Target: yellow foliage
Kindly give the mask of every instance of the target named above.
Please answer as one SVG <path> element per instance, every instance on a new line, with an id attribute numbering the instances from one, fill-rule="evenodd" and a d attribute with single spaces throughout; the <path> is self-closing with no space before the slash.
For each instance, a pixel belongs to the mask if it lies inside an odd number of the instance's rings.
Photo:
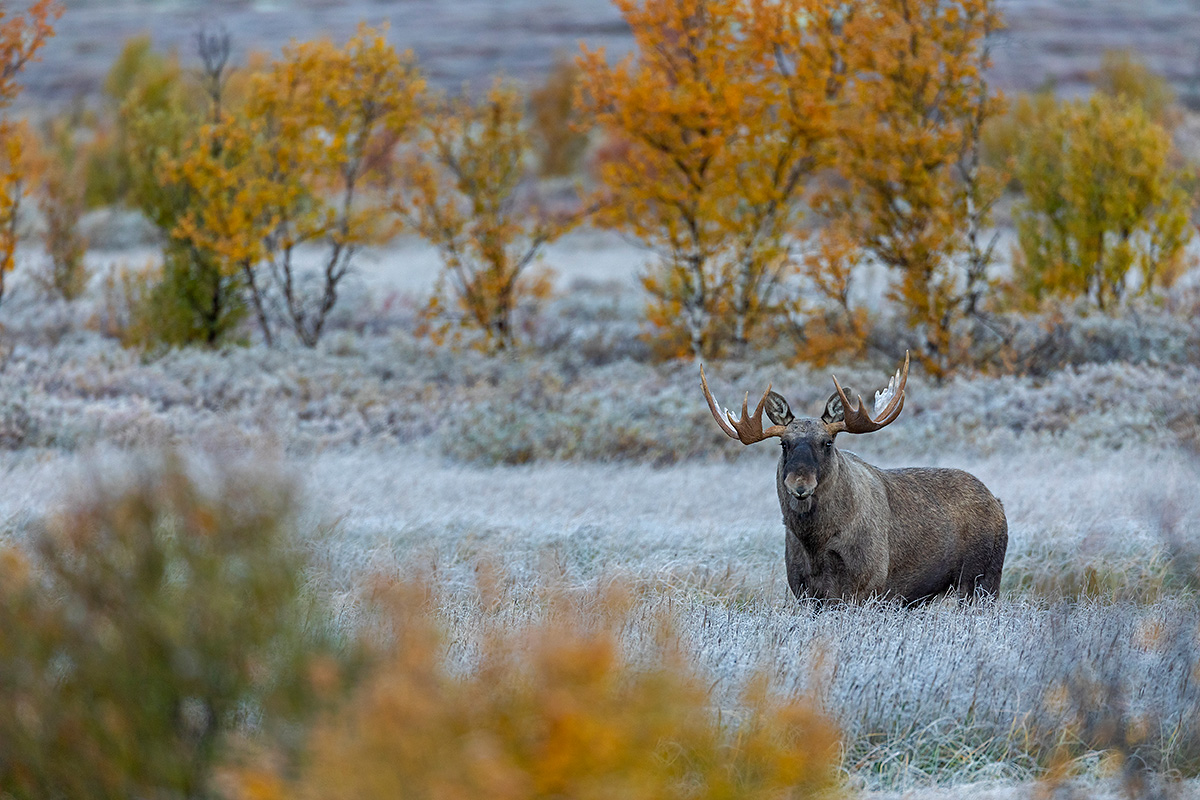
<path id="1" fill-rule="evenodd" d="M 838 108 L 837 167 L 841 183 L 827 191 L 819 202 L 861 247 L 896 275 L 889 296 L 906 311 L 910 325 L 925 339 L 917 358 L 938 377 L 953 369 L 960 343 L 952 342 L 955 321 L 961 317 L 970 288 L 963 286 L 957 259 L 973 250 L 971 234 L 986 222 L 986 213 L 1001 184 L 976 157 L 982 123 L 999 109 L 1000 100 L 989 92 L 983 71 L 988 64 L 984 38 L 1000 25 L 993 0 L 878 0 L 854 11 L 844 23 L 846 72 L 853 77 Z M 974 278 L 979 281 L 986 264 L 976 264 Z"/>
<path id="2" fill-rule="evenodd" d="M 396 234 L 395 222 L 371 185 L 388 170 L 390 148 L 413 127 L 423 85 L 410 54 L 400 54 L 387 42 L 384 31 L 363 26 L 342 48 L 327 40 L 290 44 L 278 60 L 260 65 L 240 88 L 241 100 L 193 135 L 180 158 L 167 164 L 165 177 L 188 188 L 189 207 L 174 226 L 173 235 L 212 255 L 226 275 L 241 275 L 248 288 L 265 337 L 271 342 L 271 322 L 266 312 L 264 263 L 283 299 L 288 321 L 304 345 L 315 346 L 354 255 L 363 246 L 382 243 Z M 293 259 L 297 247 L 305 243 L 323 247 L 322 281 L 316 296 L 308 295 L 300 285 Z"/>
<path id="3" fill-rule="evenodd" d="M 4 295 L 5 277 L 15 267 L 15 254 L 19 237 L 18 218 L 22 202 L 33 188 L 32 169 L 36 162 L 31 156 L 31 136 L 25 125 L 0 117 L 0 301 Z M 23 14 L 11 14 L 5 6 L 0 6 L 0 113 L 4 112 L 21 90 L 16 78 L 27 63 L 34 59 L 46 40 L 54 34 L 51 22 L 62 14 L 62 6 L 55 0 L 38 0 Z"/>
<path id="4" fill-rule="evenodd" d="M 404 163 L 404 178 L 393 195 L 392 207 L 407 224 L 436 247 L 444 265 L 437 289 L 426 309 L 423 331 L 438 340 L 474 332 L 483 335 L 478 345 L 488 350 L 507 350 L 516 343 L 515 314 L 522 301 L 544 298 L 552 288 L 547 273 L 529 273 L 544 245 L 555 240 L 580 222 L 582 214 L 553 214 L 542 209 L 518 191 L 528 176 L 529 136 L 523 124 L 523 100 L 517 90 L 497 80 L 479 104 L 463 96 L 435 101 L 427 114 L 420 146 Z"/>
<path id="5" fill-rule="evenodd" d="M 1156 285 L 1169 286 L 1185 268 L 1185 247 L 1190 238 L 1189 204 L 1180 173 L 1169 166 L 1171 139 L 1164 128 L 1148 118 L 1142 107 L 1122 99 L 1097 94 L 1088 100 L 1060 102 L 1022 100 L 1017 115 L 1030 121 L 1017 147 L 1014 170 L 1026 194 L 1016 213 L 1019 245 L 1014 257 L 1017 284 L 1033 302 L 1045 296 L 1089 297 L 1100 309 L 1113 307 L 1133 286 L 1144 293 Z"/>
<path id="6" fill-rule="evenodd" d="M 269 766 L 243 774 L 242 798 L 344 798 L 358 800 L 400 797 L 522 799 L 548 797 L 638 800 L 808 797 L 834 789 L 837 739 L 830 724 L 806 702 L 771 699 L 761 680 L 748 689 L 738 721 L 721 724 L 710 705 L 708 691 L 681 649 L 662 635 L 652 652 L 634 662 L 625 653 L 618 634 L 626 618 L 627 600 L 609 598 L 584 609 L 566 597 L 551 598 L 548 618 L 523 630 L 501 626 L 483 642 L 479 661 L 465 674 L 447 669 L 433 623 L 428 590 L 421 586 L 398 587 L 389 620 L 392 648 L 344 709 L 317 726 L 299 774 L 292 780 Z"/>
<path id="7" fill-rule="evenodd" d="M 1110 50 L 1103 53 L 1101 67 L 1092 79 L 1098 91 L 1106 95 L 1140 106 L 1148 118 L 1170 130 L 1179 122 L 1178 115 L 1173 109 L 1175 96 L 1170 84 L 1163 76 L 1153 71 L 1130 50 Z"/>
<path id="8" fill-rule="evenodd" d="M 584 51 L 579 62 L 584 74 L 578 104 L 601 124 L 613 144 L 597 166 L 605 203 L 599 221 L 640 239 L 658 253 L 661 261 L 643 283 L 652 296 L 651 318 L 670 342 L 685 339 L 692 355 L 713 355 L 730 344 L 741 349 L 760 332 L 761 324 L 784 309 L 783 287 L 796 266 L 791 258 L 806 180 L 824 161 L 823 142 L 830 130 L 830 21 L 835 12 L 827 3 L 803 0 L 745 3 L 733 0 L 618 0 L 617 4 L 632 31 L 639 54 L 610 67 L 603 51 Z"/>

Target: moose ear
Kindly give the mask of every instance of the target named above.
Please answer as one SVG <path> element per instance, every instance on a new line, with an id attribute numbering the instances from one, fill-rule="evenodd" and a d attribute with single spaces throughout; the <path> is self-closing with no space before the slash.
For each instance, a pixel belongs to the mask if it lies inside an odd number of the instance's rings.
<path id="1" fill-rule="evenodd" d="M 845 409 L 841 398 L 837 392 L 831 395 L 827 401 L 821 420 L 827 424 L 843 420 L 845 416 Z M 845 386 L 844 391 L 847 397 L 852 396 L 852 389 Z"/>
<path id="2" fill-rule="evenodd" d="M 765 410 L 769 418 L 774 424 L 784 426 L 789 424 L 794 420 L 794 416 L 786 399 L 782 396 L 775 392 L 771 391 L 768 395 L 765 404 Z"/>

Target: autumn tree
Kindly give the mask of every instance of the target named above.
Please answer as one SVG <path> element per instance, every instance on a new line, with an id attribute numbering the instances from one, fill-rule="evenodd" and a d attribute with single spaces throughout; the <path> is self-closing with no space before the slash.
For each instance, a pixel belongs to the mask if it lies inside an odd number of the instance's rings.
<path id="1" fill-rule="evenodd" d="M 733 56 L 735 1 L 669 0 L 664 2 L 615 0 L 632 32 L 637 52 L 611 66 L 604 51 L 583 50 L 580 60 L 583 76 L 580 99 L 583 110 L 594 117 L 611 141 L 608 156 L 599 162 L 597 177 L 610 197 L 597 221 L 632 235 L 653 249 L 659 261 L 642 280 L 652 299 L 648 312 L 651 322 L 677 336 L 679 352 L 700 356 L 713 354 L 719 346 L 715 323 L 726 302 L 719 261 L 726 248 L 724 219 L 732 193 L 728 142 L 744 117 L 740 103 L 746 92 L 725 92 L 726 87 L 749 83 L 751 66 Z"/>
<path id="2" fill-rule="evenodd" d="M 736 55 L 753 65 L 756 75 L 744 88 L 751 99 L 738 137 L 730 142 L 734 203 L 725 219 L 726 234 L 733 248 L 724 270 L 729 291 L 732 346 L 743 353 L 761 327 L 797 308 L 793 292 L 784 285 L 795 280 L 797 267 L 805 269 L 800 247 L 811 253 L 802 226 L 809 182 L 814 174 L 831 164 L 836 104 L 845 86 L 845 10 L 818 0 L 755 1 L 746 6 L 736 24 L 743 33 L 735 39 Z"/>
<path id="3" fill-rule="evenodd" d="M 4 6 L 0 6 L 0 301 L 4 296 L 5 276 L 15 267 L 15 254 L 19 238 L 18 219 L 22 203 L 33 188 L 30 172 L 30 133 L 25 126 L 8 118 L 4 113 L 21 91 L 16 79 L 26 65 L 37 57 L 37 53 L 54 32 L 52 24 L 62 13 L 62 6 L 54 0 L 38 0 L 23 14 L 14 14 Z"/>
<path id="4" fill-rule="evenodd" d="M 1103 54 L 1100 67 L 1092 78 L 1092 82 L 1100 93 L 1116 98 L 1124 98 L 1125 102 L 1139 105 L 1149 119 L 1170 130 L 1179 122 L 1178 114 L 1174 113 L 1175 94 L 1168 80 L 1152 70 L 1131 50 L 1108 50 Z"/>
<path id="5" fill-rule="evenodd" d="M 87 148 L 82 154 L 85 177 L 85 201 L 88 207 L 139 205 L 134 193 L 139 154 L 130 140 L 130 130 L 144 113 L 160 111 L 179 104 L 183 83 L 183 72 L 176 55 L 157 52 L 149 35 L 138 35 L 127 40 L 107 73 L 94 119 L 90 121 Z"/>
<path id="6" fill-rule="evenodd" d="M 581 220 L 584 211 L 556 213 L 540 207 L 528 188 L 531 142 L 523 121 L 523 101 L 516 89 L 498 80 L 478 103 L 466 95 L 432 100 L 418 147 L 405 164 L 405 177 L 394 196 L 393 207 L 407 225 L 437 247 L 443 266 L 438 287 L 425 313 L 430 329 L 439 339 L 449 334 L 482 334 L 481 346 L 488 350 L 509 350 L 517 341 L 516 314 L 523 300 L 545 296 L 550 286 L 545 276 L 530 273 L 545 245 L 558 238 Z"/>
<path id="7" fill-rule="evenodd" d="M 731 234 L 739 244 L 740 262 L 735 272 L 733 305 L 738 323 L 746 317 L 747 300 L 775 296 L 775 305 L 757 304 L 763 318 L 788 315 L 799 338 L 802 358 L 813 363 L 824 363 L 833 355 L 862 352 L 868 329 L 867 312 L 850 301 L 854 272 L 861 258 L 861 247 L 831 218 L 811 234 L 802 235 L 800 209 L 815 199 L 808 190 L 814 176 L 832 167 L 838 108 L 848 78 L 846 24 L 859 10 L 854 4 L 835 5 L 805 0 L 751 3 L 746 47 L 766 74 L 760 88 L 765 94 L 764 113 L 760 114 L 737 159 L 739 175 L 752 176 L 738 183 L 746 198 L 766 197 L 768 202 L 744 202 L 732 219 Z M 771 261 L 753 256 L 773 252 L 781 269 L 772 276 L 777 280 L 798 278 L 799 291 L 780 304 L 778 285 L 760 286 L 755 279 Z M 744 348 L 745 337 L 735 334 L 735 338 Z"/>
<path id="8" fill-rule="evenodd" d="M 360 248 L 389 239 L 396 231 L 393 219 L 373 186 L 388 163 L 388 152 L 415 122 L 416 101 L 424 85 L 410 56 L 398 53 L 387 42 L 383 31 L 364 27 L 341 49 L 328 40 L 291 44 L 280 59 L 267 64 L 250 77 L 240 106 L 207 125 L 198 138 L 214 146 L 191 146 L 174 165 L 174 172 L 197 199 L 175 227 L 177 234 L 211 255 L 225 274 L 241 276 L 266 342 L 274 341 L 276 300 L 283 320 L 305 346 L 315 346 L 336 303 L 340 286 Z M 302 248 L 320 260 L 315 276 L 299 265 Z"/>
<path id="9" fill-rule="evenodd" d="M 155 334 L 160 344 L 172 346 L 198 342 L 213 347 L 230 336 L 247 314 L 240 276 L 225 269 L 209 248 L 184 232 L 180 225 L 204 198 L 178 167 L 188 154 L 202 149 L 218 154 L 224 145 L 213 129 L 227 117 L 229 103 L 226 95 L 233 69 L 229 60 L 230 44 L 227 34 L 201 32 L 195 39 L 202 66 L 195 72 L 185 71 L 173 57 L 163 61 L 139 53 L 140 47 L 130 51 L 129 89 L 121 107 L 120 140 L 129 169 L 128 199 L 164 234 L 162 273 L 147 298 L 146 317 L 159 321 Z M 114 68 L 113 75 L 121 75 L 122 58 Z"/>
<path id="10" fill-rule="evenodd" d="M 269 313 L 260 265 L 265 256 L 265 240 L 271 220 L 263 208 L 264 197 L 272 187 L 264 186 L 265 166 L 258 147 L 261 130 L 258 123 L 239 118 L 236 122 L 226 120 L 219 124 L 208 123 L 197 132 L 198 140 L 218 143 L 212 147 L 198 146 L 190 148 L 167 168 L 174 177 L 190 186 L 193 200 L 177 222 L 172 234 L 204 254 L 224 280 L 237 282 L 238 287 L 247 290 L 261 331 L 267 344 L 272 345 L 274 325 Z"/>
<path id="11" fill-rule="evenodd" d="M 1022 100 L 1022 117 L 1033 120 L 1016 146 L 1016 174 L 1025 195 L 1016 212 L 1019 247 L 1015 253 L 1015 274 L 1019 287 L 1034 301 L 1047 296 L 1087 297 L 1100 309 L 1112 309 L 1130 291 L 1170 285 L 1185 268 L 1184 249 L 1192 234 L 1188 214 L 1189 203 L 1180 172 L 1169 166 L 1170 136 L 1162 126 L 1152 121 L 1141 104 L 1097 93 L 1091 99 L 1060 102 L 1041 100 L 1041 114 L 1036 117 L 1027 110 L 1036 100 Z"/>
<path id="12" fill-rule="evenodd" d="M 412 130 L 424 85 L 410 53 L 399 54 L 386 40 L 385 31 L 362 26 L 342 49 L 325 39 L 286 47 L 282 59 L 272 65 L 250 108 L 251 115 L 261 110 L 276 128 L 267 131 L 268 141 L 275 136 L 296 137 L 296 152 L 272 154 L 272 167 L 296 166 L 302 186 L 297 190 L 287 175 L 272 174 L 283 185 L 282 196 L 269 203 L 277 225 L 267 239 L 267 257 L 294 332 L 304 344 L 314 347 L 338 298 L 339 287 L 361 247 L 389 240 L 397 230 L 384 202 L 369 190 L 387 163 L 387 151 Z M 296 265 L 296 248 L 303 243 L 319 248 L 319 278 L 310 287 Z M 308 201 L 289 205 L 290 200 L 301 195 Z"/>
<path id="13" fill-rule="evenodd" d="M 660 256 L 643 282 L 652 297 L 649 316 L 675 343 L 674 354 L 712 355 L 728 347 L 741 351 L 787 304 L 785 285 L 794 272 L 802 200 L 809 176 L 825 162 L 824 143 L 830 132 L 829 101 L 839 85 L 832 75 L 833 50 L 829 40 L 835 12 L 824 3 L 793 0 L 784 3 L 689 0 L 620 0 L 619 6 L 634 35 L 638 55 L 609 66 L 602 51 L 584 51 L 580 61 L 584 74 L 581 106 L 596 118 L 614 144 L 597 169 L 609 202 L 601 222 L 639 238 Z"/>
<path id="14" fill-rule="evenodd" d="M 985 38 L 1000 24 L 993 0 L 871 0 L 845 20 L 847 86 L 837 116 L 837 183 L 822 194 L 819 204 L 869 256 L 895 275 L 888 296 L 902 308 L 909 324 L 921 339 L 918 357 L 934 375 L 944 375 L 954 367 L 965 343 L 954 339 L 956 323 L 977 306 L 992 252 L 981 236 L 1003 184 L 979 157 L 982 126 L 1001 107 L 983 77 L 988 62 Z"/>
<path id="15" fill-rule="evenodd" d="M 609 196 L 601 222 L 639 238 L 659 255 L 659 262 L 642 282 L 652 297 L 650 320 L 676 338 L 677 354 L 712 355 L 730 344 L 741 350 L 783 302 L 782 285 L 793 266 L 795 235 L 807 178 L 822 162 L 820 144 L 828 134 L 829 52 L 823 37 L 832 12 L 819 2 L 743 3 L 732 0 L 617 0 L 633 33 L 638 55 L 609 66 L 602 51 L 584 51 L 579 62 L 584 71 L 581 106 L 598 120 L 613 142 L 610 156 L 599 163 L 599 178 Z"/>

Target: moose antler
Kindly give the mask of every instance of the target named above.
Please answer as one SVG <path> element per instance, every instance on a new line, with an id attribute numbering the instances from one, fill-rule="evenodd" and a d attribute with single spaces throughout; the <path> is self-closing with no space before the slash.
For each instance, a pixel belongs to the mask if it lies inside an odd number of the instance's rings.
<path id="1" fill-rule="evenodd" d="M 857 397 L 857 405 L 853 408 L 835 375 L 833 379 L 837 392 L 843 404 L 844 412 L 843 420 L 831 424 L 838 426 L 838 430 L 856 434 L 876 431 L 888 425 L 898 417 L 902 410 L 909 365 L 909 354 L 907 350 L 904 364 L 890 380 L 888 387 L 875 393 L 873 416 L 866 413 L 861 395 Z"/>
<path id="2" fill-rule="evenodd" d="M 764 393 L 752 415 L 748 410 L 748 392 L 744 399 L 740 418 L 737 418 L 726 408 L 723 416 L 718 409 L 718 405 L 710 392 L 701 364 L 701 380 L 703 391 L 712 415 L 720 427 L 727 435 L 740 441 L 746 445 L 752 444 L 768 438 L 781 436 L 786 430 L 786 426 L 772 425 L 764 431 L 762 425 L 762 415 L 765 403 L 770 392 L 770 384 Z"/>

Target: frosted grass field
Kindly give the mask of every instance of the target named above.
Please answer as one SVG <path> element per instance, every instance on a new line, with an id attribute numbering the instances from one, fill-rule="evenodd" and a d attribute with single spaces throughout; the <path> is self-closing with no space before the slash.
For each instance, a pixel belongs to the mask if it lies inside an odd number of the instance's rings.
<path id="1" fill-rule="evenodd" d="M 314 580 L 331 593 L 343 624 L 354 625 L 357 597 L 370 575 L 428 576 L 440 590 L 450 654 L 468 669 L 473 648 L 494 626 L 519 626 L 537 620 L 543 588 L 563 584 L 587 602 L 613 581 L 633 585 L 639 598 L 626 631 L 633 649 L 667 617 L 711 680 L 714 705 L 736 717 L 738 692 L 753 675 L 764 671 L 776 691 L 816 694 L 847 734 L 846 768 L 852 781 L 871 789 L 907 789 L 985 781 L 986 785 L 1027 782 L 1041 773 L 1035 744 L 1073 722 L 1072 709 L 1052 701 L 1053 692 L 1082 673 L 1111 681 L 1128 715 L 1151 714 L 1162 722 L 1173 740 L 1146 753 L 1166 769 L 1193 769 L 1200 694 L 1194 679 L 1194 649 L 1156 644 L 1150 631 L 1194 633 L 1200 619 L 1193 595 L 1155 592 L 1141 602 L 1098 598 L 1071 603 L 1014 586 L 1019 578 L 1091 562 L 1129 571 L 1133 581 L 1156 582 L 1146 565 L 1163 550 L 1168 524 L 1195 530 L 1200 516 L 1196 463 L 1167 452 L 1081 456 L 1047 452 L 1027 463 L 1010 454 L 941 463 L 961 465 L 980 475 L 1007 504 L 1012 533 L 1003 598 L 990 607 L 963 609 L 950 601 L 910 611 L 882 603 L 819 610 L 789 597 L 782 571 L 782 536 L 769 457 L 665 467 L 581 463 L 485 468 L 397 450 L 343 448 L 279 460 L 303 489 L 305 527 L 313 533 Z M 112 451 L 56 455 L 19 452 L 0 459 L 5 478 L 3 517 L 9 534 L 20 538 L 37 515 L 54 507 L 63 490 L 95 469 L 120 470 L 125 457 Z M 480 564 L 495 570 L 506 586 L 500 605 L 483 604 L 475 585 Z M 1099 756 L 1080 759 L 1079 768 L 1095 777 Z"/>
<path id="2" fill-rule="evenodd" d="M 194 455 L 201 470 L 248 457 L 297 483 L 314 587 L 328 597 L 339 625 L 356 626 L 364 589 L 375 576 L 427 577 L 438 590 L 449 658 L 465 670 L 489 631 L 534 623 L 546 610 L 545 593 L 564 589 L 586 605 L 615 585 L 629 586 L 637 599 L 624 631 L 633 653 L 667 621 L 707 675 L 717 712 L 736 719 L 741 689 L 762 673 L 776 692 L 814 695 L 842 725 L 846 746 L 843 765 L 849 784 L 882 797 L 1026 797 L 1059 743 L 1084 796 L 1114 791 L 1115 761 L 1099 753 L 1113 730 L 1130 734 L 1129 749 L 1157 774 L 1192 777 L 1200 773 L 1200 648 L 1195 557 L 1200 541 L 1200 333 L 1182 295 L 1115 321 L 1086 315 L 1069 322 L 1043 375 L 961 378 L 938 387 L 914 372 L 901 420 L 878 434 L 840 437 L 839 444 L 884 467 L 918 464 L 963 467 L 980 477 L 1005 504 L 1011 534 L 1001 598 L 990 606 L 961 608 L 951 601 L 911 610 L 880 603 L 820 610 L 790 597 L 783 572 L 783 532 L 775 494 L 773 444 L 744 448 L 719 433 L 702 401 L 694 363 L 648 364 L 638 340 L 638 295 L 625 283 L 598 282 L 603 267 L 578 244 L 573 288 L 526 322 L 532 349 L 517 359 L 455 353 L 412 338 L 412 297 L 350 294 L 321 348 L 239 346 L 216 352 L 192 350 L 144 358 L 95 332 L 103 307 L 95 293 L 74 306 L 50 305 L 20 283 L 4 307 L 5 345 L 0 373 L 0 541 L 26 542 L 39 523 L 98 474 L 117 481 L 136 454 L 172 447 Z M 816 413 L 832 389 L 829 372 L 784 364 L 767 352 L 754 361 L 711 364 L 712 389 L 724 403 L 773 382 L 801 413 Z M 881 362 L 838 367 L 839 378 L 865 395 L 895 367 Z M 494 575 L 503 587 L 498 600 L 481 597 L 480 574 Z M 1196 793 L 1191 780 L 1173 788 Z"/>
<path id="3" fill-rule="evenodd" d="M 1044 772 L 1048 741 L 1076 722 L 1075 707 L 1057 697 L 1079 681 L 1099 693 L 1093 704 L 1125 722 L 1157 721 L 1138 749 L 1155 769 L 1196 775 L 1200 697 L 1195 682 L 1195 635 L 1200 619 L 1188 557 L 1200 524 L 1200 468 L 1164 415 L 1195 392 L 1195 368 L 1110 365 L 1084 368 L 1044 380 L 978 379 L 938 388 L 913 380 L 911 406 L 890 431 L 839 443 L 882 465 L 940 464 L 972 470 L 1004 501 L 1011 528 L 1002 599 L 988 608 L 961 608 L 949 602 L 912 610 L 881 603 L 821 610 L 793 600 L 785 586 L 772 445 L 743 449 L 710 429 L 691 365 L 656 367 L 625 361 L 587 369 L 546 355 L 515 363 L 427 352 L 401 334 L 373 338 L 344 331 L 320 351 L 243 349 L 170 355 L 147 363 L 84 330 L 53 343 L 20 342 L 0 374 L 4 398 L 0 536 L 20 541 L 92 474 L 118 475 L 133 453 L 167 446 L 224 457 L 252 457 L 299 483 L 313 557 L 312 580 L 330 598 L 341 625 L 354 626 L 361 591 L 374 575 L 427 576 L 440 591 L 450 656 L 465 669 L 486 631 L 538 620 L 546 587 L 566 587 L 587 603 L 613 582 L 634 586 L 638 599 L 627 629 L 631 649 L 667 618 L 711 679 L 714 708 L 734 717 L 744 682 L 763 671 L 776 691 L 814 693 L 845 728 L 847 780 L 874 791 L 1021 786 Z M 720 365 L 719 398 L 778 373 L 798 405 L 811 410 L 828 394 L 827 377 L 799 369 Z M 1083 744 L 1071 751 L 1076 769 L 1095 782 L 1112 767 Z M 499 604 L 482 603 L 475 582 L 482 564 L 506 587 Z M 563 439 L 526 453 L 521 444 L 535 428 L 566 426 Z M 604 438 L 605 424 L 628 420 L 620 447 Z M 861 367 L 853 385 L 868 386 L 873 369 Z M 528 464 L 502 464 L 512 452 L 531 458 Z"/>

